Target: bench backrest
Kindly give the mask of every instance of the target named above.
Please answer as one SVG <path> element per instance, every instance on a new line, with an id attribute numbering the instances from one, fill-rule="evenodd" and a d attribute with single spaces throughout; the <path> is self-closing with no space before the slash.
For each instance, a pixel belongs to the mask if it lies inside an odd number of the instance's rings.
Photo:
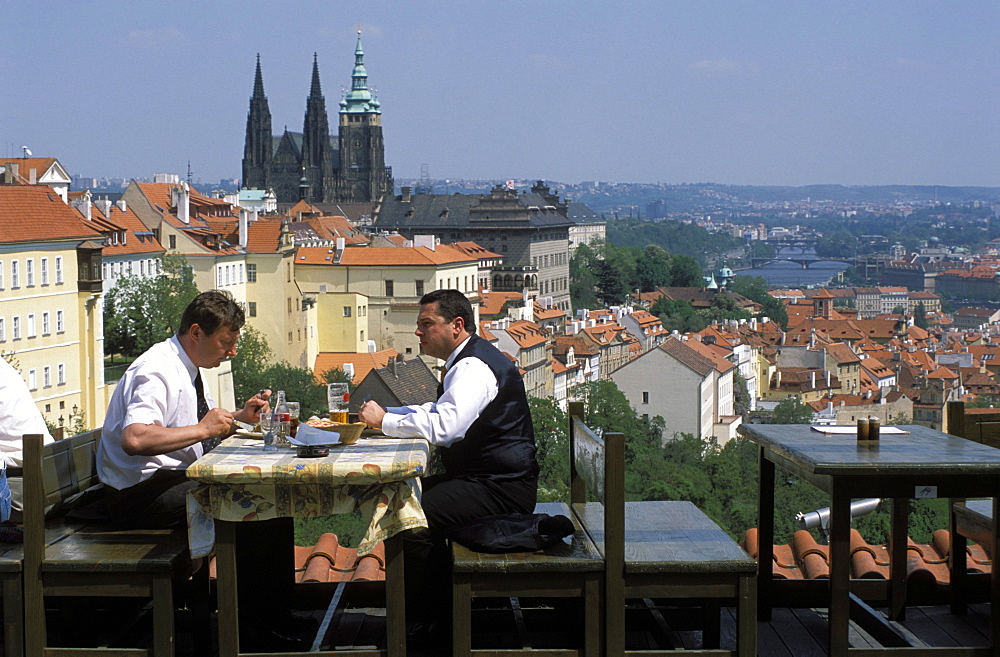
<path id="1" fill-rule="evenodd" d="M 45 512 L 47 508 L 100 483 L 96 472 L 96 452 L 102 429 L 97 429 L 43 445 L 43 436 L 29 433 L 23 437 L 24 498 L 23 502 L 25 563 L 27 569 L 29 562 L 37 566 L 37 562 L 44 558 L 45 542 Z"/>
<path id="2" fill-rule="evenodd" d="M 608 432 L 599 437 L 583 422 L 584 406 L 582 402 L 571 402 L 569 406 L 570 424 L 570 500 L 573 505 L 587 503 L 587 492 L 604 507 L 604 528 L 585 527 L 596 544 L 603 544 L 605 564 L 613 568 L 624 564 L 624 434 Z M 600 530 L 604 530 L 601 536 L 594 535 Z"/>
<path id="3" fill-rule="evenodd" d="M 948 402 L 946 411 L 947 433 L 989 446 L 1000 448 L 1000 409 L 966 409 L 964 402 L 958 401 Z"/>

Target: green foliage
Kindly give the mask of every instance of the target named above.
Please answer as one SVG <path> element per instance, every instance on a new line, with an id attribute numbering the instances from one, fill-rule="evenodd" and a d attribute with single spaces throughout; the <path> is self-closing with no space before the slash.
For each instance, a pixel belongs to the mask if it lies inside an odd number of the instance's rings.
<path id="1" fill-rule="evenodd" d="M 540 468 L 538 498 L 539 502 L 563 502 L 569 500 L 569 453 L 568 418 L 553 398 L 540 399 L 531 397 L 529 401 L 537 448 L 537 458 Z"/>
<path id="2" fill-rule="evenodd" d="M 672 256 L 659 246 L 651 244 L 644 248 L 641 254 L 636 261 L 636 283 L 641 292 L 650 292 L 661 286 L 670 286 L 673 279 L 671 274 Z"/>
<path id="3" fill-rule="evenodd" d="M 193 272 L 183 256 L 165 256 L 162 262 L 162 273 L 154 277 L 144 277 L 128 274 L 118 279 L 115 286 L 104 295 L 104 323 L 105 349 L 107 353 L 117 353 L 133 358 L 140 355 L 153 345 L 173 335 L 177 331 L 184 308 L 199 292 L 194 282 Z"/>
<path id="4" fill-rule="evenodd" d="M 773 423 L 780 424 L 809 424 L 812 418 L 813 412 L 811 408 L 794 397 L 787 397 L 778 403 L 773 412 Z"/>
<path id="5" fill-rule="evenodd" d="M 760 317 L 767 317 L 783 327 L 787 327 L 788 318 L 786 309 L 781 300 L 775 298 L 769 294 L 767 282 L 762 277 L 742 276 L 737 276 L 729 283 L 729 290 L 761 304 L 762 310 Z"/>
<path id="6" fill-rule="evenodd" d="M 328 412 L 326 385 L 315 380 L 312 370 L 293 366 L 285 362 L 271 364 L 272 352 L 263 334 L 251 326 L 245 326 L 237 346 L 237 354 L 232 360 L 235 402 L 240 406 L 261 389 L 269 388 L 273 391 L 284 390 L 288 401 L 298 401 L 300 405 L 300 417 L 305 418 L 315 415 L 325 417 Z"/>
<path id="7" fill-rule="evenodd" d="M 690 302 L 683 300 L 669 300 L 661 297 L 652 306 L 650 312 L 659 317 L 665 330 L 670 331 L 676 330 L 681 333 L 696 332 L 703 330 L 708 324 L 707 319 L 696 311 Z"/>
<path id="8" fill-rule="evenodd" d="M 570 293 L 574 311 L 581 308 L 593 309 L 597 307 L 598 303 L 595 292 L 597 284 L 597 265 L 600 261 L 597 252 L 587 244 L 581 244 L 576 249 L 569 262 L 570 276 Z"/>
<path id="9" fill-rule="evenodd" d="M 709 256 L 721 256 L 729 251 L 742 247 L 742 241 L 722 232 L 710 232 L 692 223 L 684 223 L 672 220 L 653 222 L 638 220 L 620 220 L 607 223 L 607 241 L 620 247 L 631 247 L 642 249 L 651 244 L 659 247 L 673 254 L 698 254 L 699 258 L 703 259 Z M 688 285 L 685 283 L 678 283 L 675 276 L 673 285 Z"/>
<path id="10" fill-rule="evenodd" d="M 237 346 L 237 353 L 231 360 L 234 385 L 234 394 L 236 402 L 240 404 L 255 394 L 261 389 L 270 387 L 263 373 L 273 358 L 273 354 L 263 334 L 259 330 L 247 324 L 242 330 Z"/>
<path id="11" fill-rule="evenodd" d="M 696 259 L 691 256 L 682 254 L 678 254 L 673 256 L 671 267 L 671 274 L 672 286 L 677 287 L 700 287 L 704 285 L 704 275 L 701 268 Z"/>
<path id="12" fill-rule="evenodd" d="M 916 306 L 914 312 L 914 324 L 920 328 L 927 329 L 929 325 L 926 315 L 927 312 L 924 304 L 921 300 Z"/>
<path id="13" fill-rule="evenodd" d="M 773 258 L 778 254 L 774 246 L 765 241 L 756 239 L 750 241 L 747 252 L 747 256 L 753 258 Z"/>
<path id="14" fill-rule="evenodd" d="M 294 523 L 294 544 L 300 546 L 308 546 L 315 545 L 323 533 L 332 533 L 338 536 L 338 544 L 355 549 L 366 532 L 366 524 L 359 511 L 353 512 L 328 517 L 308 518 L 295 518 Z"/>

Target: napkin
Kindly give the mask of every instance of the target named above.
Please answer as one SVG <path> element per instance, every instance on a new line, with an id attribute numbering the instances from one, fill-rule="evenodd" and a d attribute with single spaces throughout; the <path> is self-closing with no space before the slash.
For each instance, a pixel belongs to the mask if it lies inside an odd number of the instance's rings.
<path id="1" fill-rule="evenodd" d="M 340 444 L 340 432 L 323 430 L 301 423 L 298 428 L 296 437 L 289 436 L 288 439 L 291 444 L 297 446 L 322 446 Z"/>

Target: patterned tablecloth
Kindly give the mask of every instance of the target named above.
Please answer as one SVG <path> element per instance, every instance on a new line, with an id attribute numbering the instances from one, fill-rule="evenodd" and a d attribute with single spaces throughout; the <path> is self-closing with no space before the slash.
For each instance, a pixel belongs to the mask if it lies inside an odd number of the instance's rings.
<path id="1" fill-rule="evenodd" d="M 320 517 L 360 510 L 362 517 L 371 518 L 366 532 L 358 547 L 359 554 L 366 554 L 380 541 L 406 529 L 428 526 L 419 502 L 419 478 L 427 469 L 429 445 L 422 439 L 368 438 L 348 446 L 332 446 L 328 456 L 321 458 L 297 458 L 294 449 L 280 449 L 275 452 L 263 452 L 261 440 L 233 437 L 191 465 L 187 471 L 188 478 L 207 484 L 188 493 L 187 502 L 189 537 L 192 559 L 211 554 L 215 540 L 213 518 L 228 521 L 252 521 L 286 517 Z"/>

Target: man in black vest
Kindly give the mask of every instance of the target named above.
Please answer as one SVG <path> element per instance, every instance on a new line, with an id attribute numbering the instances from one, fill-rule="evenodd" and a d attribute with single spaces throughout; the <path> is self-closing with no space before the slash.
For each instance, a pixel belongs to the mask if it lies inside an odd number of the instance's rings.
<path id="1" fill-rule="evenodd" d="M 437 290 L 422 296 L 416 331 L 423 353 L 445 361 L 445 372 L 436 402 L 415 406 L 383 408 L 373 400 L 360 407 L 361 420 L 393 437 L 425 437 L 440 453 L 445 472 L 424 479 L 421 503 L 428 520 L 429 529 L 408 533 L 404 541 L 408 617 L 425 628 L 436 619 L 450 618 L 450 555 L 445 541 L 455 529 L 487 516 L 532 513 L 536 502 L 538 470 L 533 427 L 522 377 L 514 363 L 491 344 L 477 335 L 472 305 L 459 290 Z"/>

